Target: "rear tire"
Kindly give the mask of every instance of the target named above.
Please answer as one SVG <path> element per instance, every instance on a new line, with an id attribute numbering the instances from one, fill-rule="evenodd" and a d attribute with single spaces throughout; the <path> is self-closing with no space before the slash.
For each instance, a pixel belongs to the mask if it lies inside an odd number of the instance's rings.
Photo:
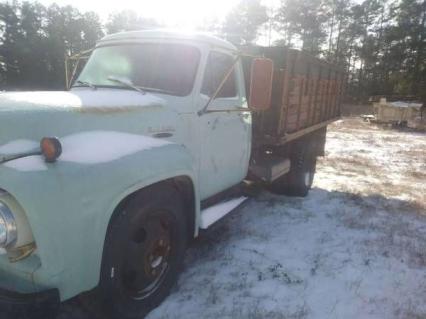
<path id="1" fill-rule="evenodd" d="M 142 192 L 130 199 L 126 206 L 111 221 L 105 243 L 100 285 L 97 290 L 97 295 L 101 300 L 102 305 L 112 318 L 129 319 L 142 318 L 161 303 L 168 295 L 177 280 L 182 264 L 186 247 L 187 233 L 184 211 L 184 203 L 180 195 L 172 186 L 156 185 Z"/>
<path id="2" fill-rule="evenodd" d="M 308 194 L 312 186 L 316 169 L 316 156 L 310 151 L 309 144 L 296 146 L 291 156 L 291 165 L 290 172 L 273 182 L 271 186 L 271 191 L 278 194 L 300 197 L 306 197 Z"/>

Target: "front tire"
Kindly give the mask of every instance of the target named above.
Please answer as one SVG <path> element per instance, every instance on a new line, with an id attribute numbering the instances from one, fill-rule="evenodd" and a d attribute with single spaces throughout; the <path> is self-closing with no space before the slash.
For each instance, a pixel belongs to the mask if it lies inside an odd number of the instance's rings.
<path id="1" fill-rule="evenodd" d="M 132 198 L 122 210 L 112 219 L 108 232 L 105 244 L 101 277 L 99 288 L 99 296 L 102 300 L 103 307 L 113 318 L 128 319 L 142 318 L 161 303 L 168 295 L 176 281 L 181 268 L 186 247 L 187 232 L 184 211 L 184 203 L 179 193 L 171 186 L 157 185 L 141 192 Z"/>

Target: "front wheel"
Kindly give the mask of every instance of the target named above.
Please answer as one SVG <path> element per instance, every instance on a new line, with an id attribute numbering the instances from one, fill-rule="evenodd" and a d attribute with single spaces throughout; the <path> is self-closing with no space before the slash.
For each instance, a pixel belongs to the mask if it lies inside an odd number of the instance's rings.
<path id="1" fill-rule="evenodd" d="M 184 205 L 179 193 L 171 186 L 154 186 L 131 199 L 124 209 L 115 216 L 111 222 L 105 244 L 101 278 L 99 289 L 99 293 L 104 309 L 108 311 L 113 318 L 128 319 L 142 318 L 165 299 L 176 281 L 181 268 L 186 246 L 187 233 L 184 212 Z"/>

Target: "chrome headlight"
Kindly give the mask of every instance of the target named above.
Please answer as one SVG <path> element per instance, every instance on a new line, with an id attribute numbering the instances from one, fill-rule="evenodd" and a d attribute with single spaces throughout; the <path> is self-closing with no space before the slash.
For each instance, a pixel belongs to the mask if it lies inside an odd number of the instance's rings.
<path id="1" fill-rule="evenodd" d="M 14 216 L 9 208 L 4 204 L 0 201 L 0 248 L 6 248 L 17 240 L 17 231 L 16 222 Z"/>

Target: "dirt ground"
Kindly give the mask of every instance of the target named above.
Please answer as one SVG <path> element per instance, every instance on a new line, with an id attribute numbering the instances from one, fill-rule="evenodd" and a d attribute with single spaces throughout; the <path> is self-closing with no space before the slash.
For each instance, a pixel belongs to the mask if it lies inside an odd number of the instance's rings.
<path id="1" fill-rule="evenodd" d="M 361 121 L 357 118 L 345 118 L 330 126 L 326 148 L 326 157 L 319 160 L 314 186 L 308 197 L 303 199 L 278 196 L 265 191 L 249 200 L 238 209 L 204 233 L 191 245 L 185 260 L 185 268 L 176 287 L 166 301 L 149 315 L 149 319 L 188 318 L 289 318 L 293 319 L 308 318 L 386 318 L 417 319 L 426 318 L 426 195 L 426 134 L 381 128 Z M 61 307 L 60 319 L 82 319 L 93 318 L 73 299 Z"/>
<path id="2" fill-rule="evenodd" d="M 360 116 L 358 115 L 365 114 L 373 114 L 374 112 L 372 103 L 368 104 L 356 104 L 344 103 L 341 107 L 341 112 L 342 116 L 347 117 Z"/>

